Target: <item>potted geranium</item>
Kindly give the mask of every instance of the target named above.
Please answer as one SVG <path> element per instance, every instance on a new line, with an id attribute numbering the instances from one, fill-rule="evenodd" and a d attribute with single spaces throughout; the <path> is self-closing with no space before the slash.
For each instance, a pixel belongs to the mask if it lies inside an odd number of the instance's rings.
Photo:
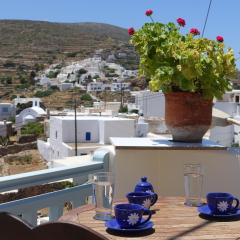
<path id="1" fill-rule="evenodd" d="M 131 36 L 131 42 L 134 46 L 140 57 L 140 63 L 139 70 L 140 74 L 145 75 L 149 80 L 149 86 L 152 91 L 157 91 L 162 90 L 165 95 L 165 118 L 166 124 L 173 136 L 173 140 L 178 141 L 197 142 L 201 141 L 203 136 L 209 128 L 211 124 L 212 114 L 212 101 L 214 97 L 221 98 L 226 91 L 231 89 L 231 85 L 230 78 L 234 77 L 236 73 L 235 57 L 232 48 L 225 50 L 223 37 L 219 36 L 214 40 L 198 37 L 200 34 L 199 30 L 195 28 L 191 28 L 189 33 L 183 35 L 179 30 L 186 25 L 185 20 L 181 18 L 176 19 L 177 24 L 170 22 L 165 24 L 158 22 L 154 22 L 151 16 L 153 11 L 148 9 L 145 14 L 150 17 L 152 22 L 144 24 L 139 30 L 135 31 L 133 27 L 127 30 Z"/>

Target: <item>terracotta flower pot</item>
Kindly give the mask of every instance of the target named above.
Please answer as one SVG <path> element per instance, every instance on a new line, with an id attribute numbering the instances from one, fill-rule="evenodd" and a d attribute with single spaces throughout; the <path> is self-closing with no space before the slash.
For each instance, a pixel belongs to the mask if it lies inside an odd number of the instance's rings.
<path id="1" fill-rule="evenodd" d="M 173 141 L 190 142 L 201 142 L 203 136 L 207 131 L 211 125 L 212 115 L 212 100 L 204 99 L 201 95 L 197 93 L 183 92 L 174 92 L 165 94 L 165 118 L 166 124 L 173 137 Z"/>

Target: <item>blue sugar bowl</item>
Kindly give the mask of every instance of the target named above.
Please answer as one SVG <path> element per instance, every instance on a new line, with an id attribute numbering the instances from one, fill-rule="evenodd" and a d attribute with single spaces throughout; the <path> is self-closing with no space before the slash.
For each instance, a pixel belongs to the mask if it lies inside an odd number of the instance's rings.
<path id="1" fill-rule="evenodd" d="M 142 176 L 140 180 L 135 187 L 134 191 L 137 192 L 147 192 L 152 194 L 151 201 L 151 206 L 155 204 L 158 199 L 158 197 L 157 193 L 154 193 L 154 191 L 153 187 L 151 183 L 147 181 L 147 177 L 144 176 L 143 178 Z"/>

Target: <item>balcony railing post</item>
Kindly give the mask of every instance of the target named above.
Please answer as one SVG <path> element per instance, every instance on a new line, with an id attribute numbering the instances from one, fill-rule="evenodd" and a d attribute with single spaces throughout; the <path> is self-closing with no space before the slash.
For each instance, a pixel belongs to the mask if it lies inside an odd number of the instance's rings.
<path id="1" fill-rule="evenodd" d="M 102 162 L 103 162 L 103 167 L 104 171 L 109 171 L 109 162 L 110 154 L 109 150 L 105 149 L 103 149 L 95 151 L 93 157 L 93 161 Z"/>
<path id="2" fill-rule="evenodd" d="M 33 210 L 31 211 L 27 211 L 22 213 L 22 219 L 26 221 L 32 225 L 35 226 L 37 225 L 37 211 Z"/>
<path id="3" fill-rule="evenodd" d="M 56 221 L 59 217 L 63 215 L 63 210 L 64 206 L 63 205 L 61 206 L 53 206 L 49 207 L 49 221 Z"/>

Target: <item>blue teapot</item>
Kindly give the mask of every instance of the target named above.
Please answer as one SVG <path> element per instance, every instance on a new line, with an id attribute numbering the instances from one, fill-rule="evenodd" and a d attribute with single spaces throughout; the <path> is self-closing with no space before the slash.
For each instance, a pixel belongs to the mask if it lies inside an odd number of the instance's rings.
<path id="1" fill-rule="evenodd" d="M 147 177 L 143 176 L 145 177 L 141 177 L 141 180 L 139 181 L 135 187 L 134 191 L 137 192 L 148 192 L 152 194 L 151 202 L 151 206 L 155 204 L 158 199 L 158 196 L 156 192 L 155 194 L 153 188 L 152 184 L 147 181 Z"/>

